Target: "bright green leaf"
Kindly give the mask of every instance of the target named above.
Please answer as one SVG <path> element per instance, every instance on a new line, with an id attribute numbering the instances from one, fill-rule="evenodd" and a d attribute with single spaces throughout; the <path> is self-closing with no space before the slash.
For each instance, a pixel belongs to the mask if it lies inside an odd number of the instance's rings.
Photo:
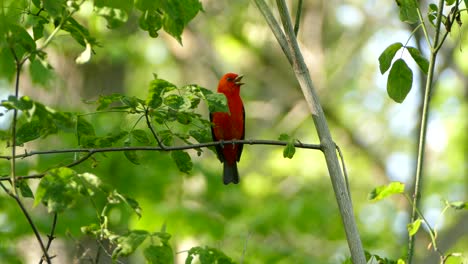
<path id="1" fill-rule="evenodd" d="M 427 74 L 429 65 L 429 61 L 425 58 L 417 48 L 411 47 L 406 47 L 412 57 L 423 72 L 423 73 Z"/>
<path id="2" fill-rule="evenodd" d="M 379 62 L 379 66 L 381 74 L 383 74 L 390 68 L 391 64 L 392 61 L 397 51 L 402 47 L 403 47 L 403 44 L 399 42 L 392 44 L 387 47 L 378 58 Z"/>
<path id="3" fill-rule="evenodd" d="M 397 262 L 397 264 L 405 264 L 405 261 L 401 259 L 398 259 Z"/>
<path id="4" fill-rule="evenodd" d="M 412 70 L 407 66 L 406 62 L 402 59 L 398 59 L 398 60 L 394 62 L 389 74 L 387 84 L 387 92 L 390 97 L 396 102 L 400 103 L 404 100 L 411 89 L 412 84 L 413 76 Z"/>
<path id="5" fill-rule="evenodd" d="M 407 228 L 408 230 L 409 236 L 412 236 L 416 234 L 420 227 L 421 223 L 421 219 L 419 218 L 417 219 L 412 223 L 408 224 Z"/>
<path id="6" fill-rule="evenodd" d="M 206 99 L 208 104 L 209 110 L 209 112 L 213 113 L 214 112 L 229 112 L 229 109 L 227 105 L 227 100 L 224 94 L 218 93 L 214 93 L 206 95 Z"/>
<path id="7" fill-rule="evenodd" d="M 173 84 L 167 81 L 160 79 L 156 79 L 152 81 L 151 81 L 147 99 L 146 101 L 148 105 L 149 106 L 153 108 L 158 108 L 162 103 L 162 94 L 166 91 L 171 90 L 176 88 L 177 87 Z"/>
<path id="8" fill-rule="evenodd" d="M 292 159 L 294 155 L 296 150 L 293 142 L 290 141 L 286 146 L 283 151 L 283 157 L 286 158 Z"/>
<path id="9" fill-rule="evenodd" d="M 372 201 L 378 201 L 383 199 L 391 195 L 395 194 L 399 194 L 404 192 L 404 184 L 400 182 L 391 182 L 390 184 L 382 186 L 376 188 L 369 194 L 368 199 Z"/>
<path id="10" fill-rule="evenodd" d="M 174 109 L 180 109 L 180 107 L 184 104 L 184 100 L 181 96 L 174 94 L 170 94 L 164 98 L 164 104 Z"/>
<path id="11" fill-rule="evenodd" d="M 447 202 L 447 205 L 454 209 L 459 210 L 468 209 L 468 202 L 458 201 L 454 202 Z"/>
<path id="12" fill-rule="evenodd" d="M 31 141 L 40 137 L 43 131 L 41 122 L 37 120 L 32 121 L 24 124 L 18 128 L 16 136 L 16 142 L 18 145 L 22 145 L 24 143 Z"/>
<path id="13" fill-rule="evenodd" d="M 173 151 L 171 152 L 171 156 L 178 168 L 181 172 L 189 174 L 193 166 L 190 155 L 183 151 L 179 150 L 177 151 Z"/>
<path id="14" fill-rule="evenodd" d="M 65 167 L 62 168 L 54 169 L 48 172 L 41 180 L 36 192 L 35 205 L 39 204 L 41 202 L 46 204 L 49 212 L 60 212 L 73 205 L 77 197 L 78 192 L 77 189 L 81 182 L 77 180 L 77 175 L 75 171 Z"/>
<path id="15" fill-rule="evenodd" d="M 49 65 L 39 59 L 35 59 L 37 60 L 32 61 L 29 67 L 31 78 L 31 80 L 35 83 L 43 85 L 41 86 L 46 86 L 53 76 L 53 73 Z"/>
<path id="16" fill-rule="evenodd" d="M 399 16 L 401 21 L 404 22 L 411 24 L 417 23 L 419 21 L 418 12 L 417 14 L 418 3 L 414 0 L 397 0 L 400 10 Z"/>
<path id="17" fill-rule="evenodd" d="M 94 6 L 97 14 L 103 17 L 107 20 L 107 28 L 115 28 L 120 26 L 127 21 L 133 7 L 133 1 L 127 0 L 94 0 Z"/>
<path id="18" fill-rule="evenodd" d="M 65 3 L 65 0 L 43 0 L 43 8 L 53 17 L 57 17 L 61 15 L 62 15 L 62 11 Z"/>
<path id="19" fill-rule="evenodd" d="M 172 248 L 168 245 L 159 246 L 151 245 L 145 249 L 143 253 L 148 264 L 159 264 L 174 263 L 173 253 Z"/>
<path id="20" fill-rule="evenodd" d="M 150 144 L 150 140 L 146 131 L 144 130 L 138 129 L 134 129 L 136 130 L 132 130 L 130 134 L 131 134 L 132 138 L 139 142 L 143 144 Z"/>
<path id="21" fill-rule="evenodd" d="M 96 135 L 93 127 L 92 124 L 87 121 L 82 117 L 78 116 L 77 119 L 76 133 L 78 142 L 78 145 L 83 146 L 85 145 L 83 141 L 83 138 L 88 137 L 95 137 L 95 135 Z"/>
<path id="22" fill-rule="evenodd" d="M 447 6 L 448 5 L 449 6 L 454 4 L 455 2 L 455 0 L 445 0 Z"/>
<path id="23" fill-rule="evenodd" d="M 149 235 L 148 231 L 142 230 L 133 230 L 128 234 L 117 238 L 117 246 L 114 250 L 112 254 L 112 259 L 115 260 L 120 257 L 125 256 L 127 256 L 134 252 L 144 241 Z"/>
<path id="24" fill-rule="evenodd" d="M 29 186 L 27 181 L 25 180 L 20 180 L 16 182 L 17 188 L 19 188 L 20 191 L 22 196 L 26 198 L 34 198 L 34 196 L 30 187 Z"/>
<path id="25" fill-rule="evenodd" d="M 0 77 L 3 77 L 8 80 L 12 80 L 15 74 L 16 70 L 16 66 L 14 57 L 11 52 L 11 50 L 7 47 L 3 47 L 5 48 L 0 48 Z"/>

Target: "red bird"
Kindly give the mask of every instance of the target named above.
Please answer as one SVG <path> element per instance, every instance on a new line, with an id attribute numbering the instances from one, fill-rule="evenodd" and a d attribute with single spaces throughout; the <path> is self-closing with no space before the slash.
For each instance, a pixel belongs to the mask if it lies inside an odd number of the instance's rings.
<path id="1" fill-rule="evenodd" d="M 220 79 L 217 90 L 218 93 L 223 93 L 226 97 L 229 110 L 229 113 L 221 112 L 216 112 L 210 113 L 210 119 L 212 123 L 211 132 L 214 141 L 226 140 L 243 139 L 245 138 L 245 113 L 243 103 L 240 96 L 240 86 L 244 84 L 241 81 L 244 76 L 233 73 L 227 73 Z M 243 148 L 243 144 L 226 144 L 222 146 L 217 144 L 216 148 L 216 152 L 219 160 L 224 163 L 223 180 L 224 184 L 234 183 L 235 184 L 239 183 L 239 176 L 237 167 L 237 163 L 240 159 Z"/>

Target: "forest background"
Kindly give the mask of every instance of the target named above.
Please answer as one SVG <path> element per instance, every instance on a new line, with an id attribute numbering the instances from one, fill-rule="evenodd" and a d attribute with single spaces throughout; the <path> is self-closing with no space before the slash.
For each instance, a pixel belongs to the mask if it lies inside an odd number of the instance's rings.
<path id="1" fill-rule="evenodd" d="M 187 116 L 175 115 L 170 122 L 157 122 L 170 117 L 153 115 L 153 128 L 167 144 L 184 145 L 211 135 L 190 134 L 190 127 L 205 127 L 211 95 L 203 87 L 214 92 L 221 74 L 232 71 L 244 75 L 241 93 L 246 109 L 246 139 L 278 140 L 294 139 L 299 143 L 319 144 L 319 140 L 307 105 L 293 71 L 256 5 L 251 1 L 200 1 L 203 10 L 184 22 L 183 34 L 169 27 L 156 33 L 142 30 L 142 6 L 121 4 L 117 13 L 105 5 L 106 1 L 57 1 L 58 7 L 49 1 L 16 1 L 2 0 L 2 24 L 16 23 L 28 31 L 18 29 L 18 37 L 27 32 L 42 50 L 24 62 L 18 80 L 20 101 L 8 97 L 15 94 L 16 72 L 7 38 L 1 41 L 0 64 L 0 97 L 3 101 L 0 119 L 1 143 L 0 175 L 4 188 L 0 190 L 0 263 L 36 263 L 43 254 L 22 209 L 8 193 L 12 164 L 6 157 L 11 154 L 11 128 L 14 108 L 19 109 L 17 155 L 43 150 L 137 146 L 159 146 L 137 105 L 141 102 L 156 103 L 149 99 L 158 80 L 170 82 L 167 96 L 184 92 L 186 84 L 197 92 L 200 102 Z M 51 241 L 50 255 L 55 257 L 54 263 L 106 263 L 112 260 L 124 263 L 138 263 L 151 260 L 151 254 L 170 254 L 176 263 L 183 263 L 191 255 L 211 254 L 241 263 L 342 263 L 350 256 L 345 234 L 323 155 L 318 150 L 296 148 L 291 160 L 282 146 L 246 145 L 239 167 L 241 181 L 239 185 L 223 186 L 221 178 L 222 167 L 213 152 L 205 148 L 186 151 L 190 156 L 153 151 L 120 151 L 94 154 L 71 170 L 49 170 L 81 160 L 86 153 L 41 154 L 15 159 L 15 175 L 35 175 L 49 171 L 49 177 L 85 179 L 86 183 L 77 193 L 53 198 L 46 204 L 48 182 L 37 179 L 17 182 L 21 200 L 44 241 Z M 304 1 L 297 38 L 326 116 L 331 132 L 345 159 L 357 225 L 365 251 L 390 259 L 405 259 L 411 204 L 403 195 L 396 195 L 375 203 L 367 198 L 374 188 L 393 182 L 405 183 L 407 196 L 411 196 L 416 166 L 420 118 L 426 77 L 404 48 L 397 52 L 396 59 L 403 58 L 414 72 L 412 89 L 402 103 L 397 103 L 387 96 L 387 73 L 381 75 L 378 58 L 388 45 L 398 42 L 417 47 L 427 59 L 429 55 L 422 30 L 400 21 L 401 10 L 394 1 Z M 448 259 L 446 263 L 466 263 L 468 251 L 468 220 L 465 203 L 455 203 L 468 200 L 467 154 L 468 40 L 466 12 L 461 12 L 460 25 L 455 24 L 439 52 L 431 95 L 420 212 L 437 233 L 438 249 L 445 254 L 452 252 L 462 256 Z M 416 236 L 414 263 L 440 263 L 439 254 L 434 252 L 429 229 L 423 224 Z M 77 24 L 63 22 L 63 30 L 53 32 L 62 21 L 65 9 Z M 50 117 L 32 124 L 40 108 Z M 182 107 L 174 96 L 162 103 L 168 106 Z M 425 1 L 419 1 L 424 15 L 433 11 Z M 299 1 L 287 1 L 293 18 Z M 141 244 L 126 241 L 130 233 L 135 235 Z M 24 123 L 41 133 L 20 129 Z M 7 36 L 12 28 L 0 27 L 3 36 Z M 47 239 L 53 225 L 55 239 Z M 47 20 L 40 27 L 42 14 Z"/>

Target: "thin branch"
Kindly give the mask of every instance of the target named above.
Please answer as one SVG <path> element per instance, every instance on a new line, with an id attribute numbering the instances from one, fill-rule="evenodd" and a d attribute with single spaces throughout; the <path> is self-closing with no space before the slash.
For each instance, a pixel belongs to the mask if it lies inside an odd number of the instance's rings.
<path id="1" fill-rule="evenodd" d="M 11 130 L 12 136 L 11 149 L 12 157 L 16 156 L 16 136 L 17 138 L 16 132 L 18 109 L 14 108 L 13 113 L 13 117 Z M 23 63 L 19 61 L 19 58 L 18 58 L 16 53 L 13 48 L 14 47 L 11 47 L 11 51 L 14 57 L 16 64 L 16 68 L 15 91 L 15 98 L 17 99 L 19 95 L 19 87 L 20 75 Z M 17 196 L 16 185 L 16 159 L 14 158 L 11 161 L 11 169 L 10 176 L 12 187 L 12 191 L 14 196 Z"/>
<path id="2" fill-rule="evenodd" d="M 264 0 L 254 0 L 255 3 L 262 14 L 273 33 L 276 39 L 287 58 L 290 64 L 292 65 L 293 63 L 292 55 L 290 50 L 285 36 L 280 26 L 274 17 L 274 16 L 270 9 L 267 5 Z"/>
<path id="3" fill-rule="evenodd" d="M 411 222 L 415 221 L 418 215 L 418 209 L 420 201 L 423 173 L 423 168 L 425 149 L 428 116 L 429 112 L 429 105 L 434 72 L 436 59 L 438 50 L 439 42 L 442 19 L 442 12 L 444 8 L 444 0 L 439 0 L 437 20 L 436 21 L 436 29 L 433 47 L 431 47 L 431 54 L 429 64 L 428 72 L 424 94 L 424 99 L 422 112 L 420 126 L 421 127 L 419 137 L 418 152 L 414 187 L 411 218 Z M 407 263 L 411 264 L 414 253 L 414 236 L 410 236 L 408 243 Z"/>
<path id="4" fill-rule="evenodd" d="M 38 151 L 33 151 L 18 155 L 14 158 L 25 158 L 37 155 L 61 154 L 68 153 L 87 153 L 86 155 L 75 161 L 65 166 L 66 167 L 73 167 L 85 161 L 93 155 L 97 153 L 128 151 L 167 151 L 184 150 L 204 148 L 219 145 L 234 144 L 257 145 L 285 146 L 289 143 L 285 141 L 265 140 L 245 140 L 239 140 L 219 141 L 196 144 L 179 146 L 166 146 L 162 148 L 158 146 L 145 146 L 123 147 L 95 148 L 86 148 Z M 298 148 L 322 150 L 322 146 L 319 144 L 310 144 L 299 142 L 293 144 Z M 41 178 L 47 173 L 42 173 L 26 176 L 17 176 L 16 179 L 28 179 Z M 0 177 L 0 181 L 9 181 L 11 177 L 6 176 Z M 14 157 L 8 156 L 0 156 L 0 158 L 11 160 Z"/>
<path id="5" fill-rule="evenodd" d="M 56 212 L 54 214 L 53 221 L 50 234 L 48 236 L 48 241 L 46 247 L 46 251 L 48 251 L 49 250 L 53 240 L 55 239 L 54 233 L 55 233 L 56 226 L 58 215 Z M 40 264 L 42 264 L 45 257 L 44 254 L 39 263 Z"/>
<path id="6" fill-rule="evenodd" d="M 299 0 L 297 9 L 296 13 L 294 29 L 295 36 L 297 37 L 300 25 L 301 13 L 302 15 L 303 0 Z"/>
<path id="7" fill-rule="evenodd" d="M 162 141 L 160 140 L 152 126 L 151 122 L 149 118 L 149 112 L 148 114 L 149 108 L 145 108 L 145 116 L 147 125 L 151 132 L 152 132 L 153 136 L 157 142 L 158 146 L 163 150 L 165 150 L 167 149 L 164 145 Z"/>
<path id="8" fill-rule="evenodd" d="M 1 181 L 0 182 L 0 187 L 11 197 L 16 201 L 27 220 L 33 231 L 39 243 L 45 259 L 48 264 L 51 264 L 51 259 L 45 247 L 39 232 L 34 223 L 31 217 L 23 204 L 18 196 L 5 187 Z"/>
<path id="9" fill-rule="evenodd" d="M 344 176 L 344 179 L 346 184 L 346 188 L 351 202 L 352 202 L 351 195 L 350 187 L 349 182 L 348 175 L 344 160 L 344 156 L 339 146 L 335 144 L 339 155 L 343 172 Z"/>

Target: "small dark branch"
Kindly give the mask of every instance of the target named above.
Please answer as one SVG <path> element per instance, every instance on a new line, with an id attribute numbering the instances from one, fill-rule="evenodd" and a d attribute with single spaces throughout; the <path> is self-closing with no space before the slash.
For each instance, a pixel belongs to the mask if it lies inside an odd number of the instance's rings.
<path id="1" fill-rule="evenodd" d="M 157 142 L 158 146 L 163 150 L 166 150 L 166 148 L 163 143 L 159 138 L 156 133 L 151 124 L 151 122 L 149 118 L 149 108 L 145 108 L 145 114 L 146 122 L 148 127 L 152 133 Z"/>
<path id="2" fill-rule="evenodd" d="M 0 180 L 0 187 L 11 197 L 16 201 L 20 208 L 22 212 L 28 221 L 40 245 L 41 249 L 43 253 L 43 256 L 48 264 L 51 264 L 51 259 L 45 247 L 39 232 L 34 223 L 31 217 L 23 204 L 18 196 L 11 191 L 3 185 Z"/>
<path id="3" fill-rule="evenodd" d="M 152 146 L 119 147 L 104 148 L 96 149 L 66 149 L 60 150 L 38 151 L 33 151 L 18 155 L 14 158 L 24 158 L 36 155 L 71 153 L 87 153 L 85 156 L 65 166 L 66 167 L 73 167 L 85 161 L 96 153 L 98 153 L 128 151 L 171 151 L 204 148 L 218 145 L 235 144 L 258 145 L 264 145 L 285 146 L 289 143 L 285 141 L 265 140 L 231 140 L 227 141 L 221 141 L 211 142 L 189 145 L 165 147 L 164 148 Z M 299 148 L 321 150 L 322 152 L 322 146 L 319 144 L 310 144 L 299 142 L 294 143 L 295 147 Z M 41 178 L 47 173 L 42 173 L 26 176 L 17 176 L 16 179 L 34 179 Z M 7 181 L 11 179 L 6 176 L 4 177 L 0 177 L 0 181 Z M 13 157 L 6 157 L 10 159 Z"/>
<path id="4" fill-rule="evenodd" d="M 46 251 L 48 252 L 52 243 L 52 242 L 55 238 L 54 234 L 55 232 L 57 220 L 57 213 L 54 213 L 54 216 L 52 225 L 50 234 L 48 236 L 48 241 L 46 247 Z M 42 264 L 45 258 L 44 254 L 39 263 L 40 264 Z"/>
<path id="5" fill-rule="evenodd" d="M 346 185 L 347 192 L 351 202 L 352 203 L 350 188 L 349 183 L 348 175 L 344 160 L 344 155 L 343 155 L 341 150 L 339 146 L 335 143 L 336 148 L 338 152 L 340 159 L 342 168 L 345 181 Z"/>
<path id="6" fill-rule="evenodd" d="M 19 94 L 19 85 L 21 69 L 23 64 L 13 48 L 14 47 L 10 47 L 10 49 L 14 57 L 16 64 L 16 68 L 15 91 L 15 97 L 18 98 Z M 11 148 L 12 158 L 16 156 L 16 132 L 17 120 L 18 110 L 14 107 L 13 113 L 13 117 L 11 131 L 12 135 L 11 140 Z M 13 158 L 11 160 L 11 171 L 10 176 L 12 187 L 12 189 L 13 195 L 17 196 L 16 187 L 16 160 L 17 159 Z"/>
<path id="7" fill-rule="evenodd" d="M 300 25 L 300 21 L 302 12 L 303 0 L 299 0 L 297 9 L 296 14 L 294 29 L 295 36 L 297 37 Z"/>

